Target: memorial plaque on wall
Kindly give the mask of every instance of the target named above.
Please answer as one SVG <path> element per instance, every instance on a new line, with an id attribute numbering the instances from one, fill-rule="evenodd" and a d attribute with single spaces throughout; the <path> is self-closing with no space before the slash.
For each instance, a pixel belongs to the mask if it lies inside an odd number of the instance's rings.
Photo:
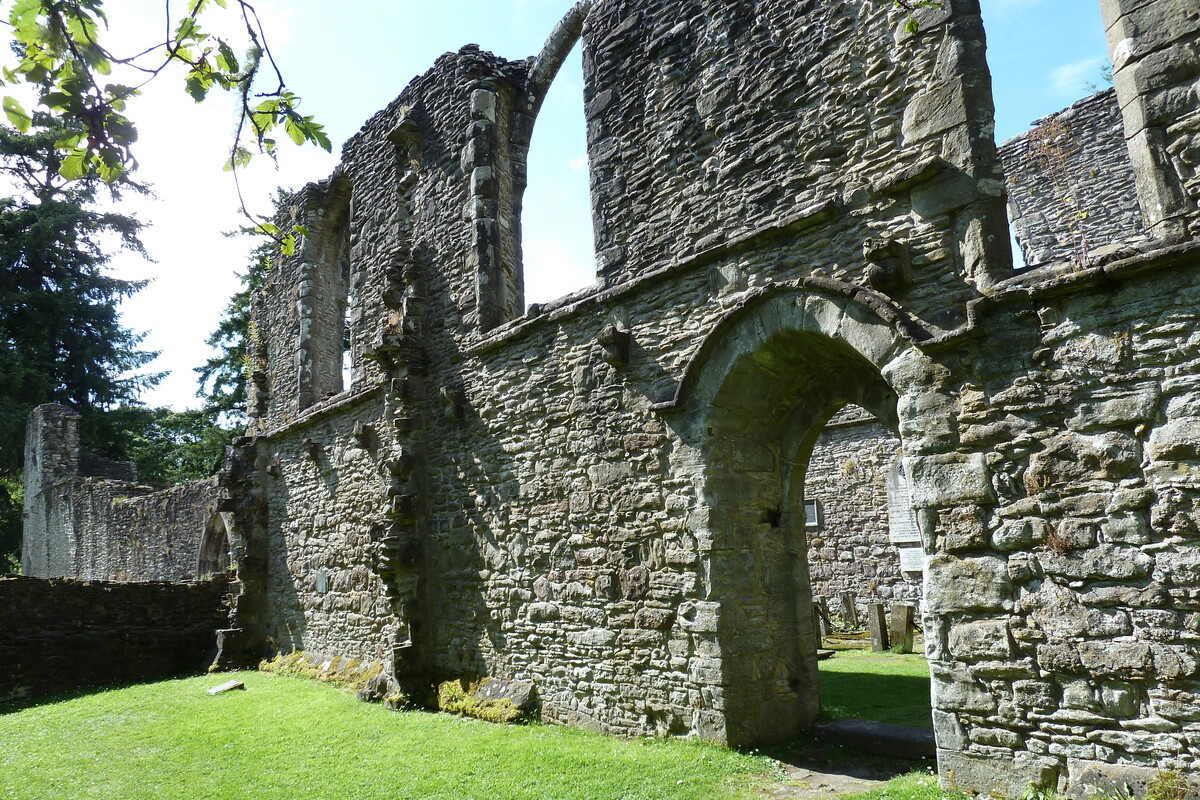
<path id="1" fill-rule="evenodd" d="M 899 546 L 900 563 L 900 567 L 903 572 L 924 572 L 925 566 L 925 555 L 921 546 Z"/>
<path id="2" fill-rule="evenodd" d="M 903 471 L 903 462 L 898 458 L 888 474 L 887 483 L 889 539 L 893 544 L 920 544 L 921 540 L 915 513 L 912 508 L 906 477 Z"/>

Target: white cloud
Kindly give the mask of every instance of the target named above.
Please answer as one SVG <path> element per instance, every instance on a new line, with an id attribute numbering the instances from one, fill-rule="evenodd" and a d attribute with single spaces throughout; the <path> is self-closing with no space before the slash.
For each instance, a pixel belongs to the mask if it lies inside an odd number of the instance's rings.
<path id="1" fill-rule="evenodd" d="M 1100 72 L 1105 59 L 1101 57 L 1091 57 L 1082 60 L 1062 65 L 1051 71 L 1047 77 L 1049 85 L 1054 94 L 1064 97 L 1077 96 L 1086 89 L 1089 83 L 1098 83 L 1101 78 Z"/>
<path id="2" fill-rule="evenodd" d="M 572 158 L 567 161 L 567 165 L 570 170 L 574 172 L 579 172 L 587 169 L 588 163 L 588 159 L 586 155 Z"/>

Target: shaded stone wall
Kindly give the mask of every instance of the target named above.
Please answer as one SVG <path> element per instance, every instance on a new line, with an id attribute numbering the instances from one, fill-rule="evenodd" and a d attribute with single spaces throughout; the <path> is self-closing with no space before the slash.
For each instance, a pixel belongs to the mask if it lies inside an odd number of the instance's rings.
<path id="1" fill-rule="evenodd" d="M 267 561 L 266 632 L 274 649 L 303 649 L 315 655 L 391 661 L 393 651 L 410 643 L 409 621 L 396 590 L 379 574 L 384 515 L 388 505 L 387 454 L 393 447 L 379 391 L 339 407 L 313 415 L 274 436 L 258 453 L 265 465 L 266 557 Z"/>
<path id="2" fill-rule="evenodd" d="M 1008 206 L 1016 240 L 1024 252 L 1026 264 L 1032 266 L 1054 261 L 1075 260 L 1082 264 L 1114 248 L 1137 243 L 1144 235 L 1134 176 L 1124 138 L 1124 131 L 1115 91 L 1111 89 L 1081 100 L 1064 110 L 1037 122 L 1031 131 L 1006 141 L 999 151 L 1008 187 Z"/>
<path id="3" fill-rule="evenodd" d="M 201 583 L 118 583 L 64 579 L 47 580 L 25 577 L 0 578 L 0 625 L 5 633 L 0 639 L 0 703 L 85 688 L 159 679 L 204 670 L 215 651 L 215 630 L 228 626 L 227 583 L 223 578 Z"/>
<path id="4" fill-rule="evenodd" d="M 1003 228 L 1003 189 L 990 136 L 982 135 L 991 114 L 990 79 L 983 61 L 983 29 L 975 3 L 957 3 L 920 12 L 922 33 L 911 37 L 893 8 L 881 3 L 760 3 L 690 0 L 683 2 L 598 3 L 589 16 L 584 41 L 589 150 L 599 274 L 608 286 L 726 246 L 764 229 L 789 226 L 802 211 L 824 203 L 856 207 L 855 213 L 837 214 L 823 231 L 833 246 L 820 265 L 837 277 L 862 271 L 863 242 L 879 233 L 906 242 L 921 278 L 904 294 L 910 309 L 922 316 L 945 308 L 944 298 L 965 299 L 964 289 L 1008 274 L 999 251 L 984 264 L 980 250 L 1004 245 L 962 234 L 970 219 L 988 235 Z M 931 158 L 944 159 L 949 168 L 910 193 L 899 186 L 906 171 Z"/>
<path id="5" fill-rule="evenodd" d="M 318 233 L 278 269 L 255 305 L 262 359 L 240 504 L 262 549 L 264 626 L 276 646 L 384 660 L 395 679 L 420 683 L 475 673 L 533 681 L 545 719 L 622 734 L 688 735 L 737 744 L 783 739 L 811 725 L 819 711 L 804 484 L 822 430 L 839 407 L 857 404 L 897 433 L 926 563 L 925 621 L 942 780 L 967 789 L 1019 796 L 1029 781 L 1048 781 L 1078 795 L 1088 775 L 1127 774 L 1158 764 L 1196 772 L 1189 689 L 1200 676 L 1200 645 L 1189 632 L 1194 575 L 1196 366 L 1197 251 L 1152 237 L 1103 266 L 1035 268 L 1011 280 L 976 3 L 960 0 L 922 13 L 916 37 L 886 4 L 599 2 L 575 7 L 542 56 L 557 58 L 577 34 L 583 38 L 598 243 L 605 286 L 520 315 L 519 226 L 522 154 L 544 71 L 537 59 L 509 62 L 471 46 L 444 56 L 348 142 L 336 176 L 302 196 L 298 219 L 334 219 L 347 191 L 353 386 L 304 405 L 305 328 L 305 265 L 325 260 Z M 756 89 L 787 75 L 803 119 L 817 118 L 822 75 L 848 99 L 827 118 L 856 132 L 875 114 L 883 140 L 801 124 Z M 688 82 L 705 80 L 724 106 L 722 124 Z M 743 54 L 741 40 L 774 44 Z M 688 148 L 713 147 L 702 162 Z M 767 173 L 786 191 L 763 188 Z"/>
<path id="6" fill-rule="evenodd" d="M 37 407 L 31 414 L 26 446 L 24 519 L 22 545 L 22 574 L 38 577 L 68 577 L 115 581 L 188 581 L 197 578 L 206 530 L 225 540 L 225 529 L 218 516 L 219 491 L 216 477 L 167 488 L 138 484 L 133 464 L 102 459 L 80 449 L 78 434 L 79 414 L 64 406 L 50 404 Z"/>
<path id="7" fill-rule="evenodd" d="M 889 498 L 888 477 L 901 456 L 899 439 L 876 420 L 857 409 L 849 409 L 833 419 L 821 434 L 809 459 L 804 492 L 805 501 L 817 503 L 817 522 L 806 516 L 809 545 L 809 568 L 814 596 L 825 597 L 834 611 L 842 592 L 855 594 L 860 621 L 866 619 L 866 607 L 879 601 L 889 606 L 902 601 L 920 608 L 922 577 L 920 566 L 903 571 L 899 548 L 892 542 L 889 515 L 893 498 Z"/>

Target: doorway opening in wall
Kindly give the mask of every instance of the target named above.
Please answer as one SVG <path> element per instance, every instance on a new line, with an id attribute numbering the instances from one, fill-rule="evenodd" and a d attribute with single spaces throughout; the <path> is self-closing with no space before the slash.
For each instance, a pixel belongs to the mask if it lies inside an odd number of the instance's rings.
<path id="1" fill-rule="evenodd" d="M 198 579 L 206 580 L 229 570 L 232 565 L 228 518 L 232 515 L 225 513 L 215 513 L 208 519 L 201 544 L 197 572 Z"/>
<path id="2" fill-rule="evenodd" d="M 581 49 L 577 43 L 552 82 L 538 114 L 528 155 L 527 187 L 523 195 L 521 225 L 526 305 L 547 303 L 592 285 L 596 277 L 583 90 Z"/>
<path id="3" fill-rule="evenodd" d="M 842 571 L 878 577 L 885 572 L 900 582 L 899 551 L 888 542 L 889 482 L 904 484 L 893 471 L 899 452 L 898 398 L 877 367 L 844 339 L 804 328 L 823 318 L 878 336 L 857 311 L 843 311 L 824 298 L 788 302 L 782 297 L 748 319 L 740 342 L 731 331 L 726 366 L 711 367 L 720 386 L 712 393 L 706 419 L 708 524 L 715 540 L 707 569 L 721 606 L 727 737 L 734 744 L 771 744 L 771 754 L 789 763 L 806 765 L 849 754 L 860 761 L 883 727 L 886 756 L 918 758 L 888 762 L 888 769 L 904 772 L 931 764 L 918 757 L 933 754 L 929 669 L 920 653 L 893 654 L 886 645 L 872 651 L 869 635 L 831 647 L 828 610 L 817 614 L 817 593 L 824 579 L 819 558 L 841 546 L 822 538 L 837 535 L 847 539 Z M 878 612 L 885 632 L 892 606 Z M 838 529 L 875 524 L 878 532 Z M 800 328 L 763 332 L 780 323 Z M 850 745 L 842 751 L 830 750 L 834 741 Z M 909 605 L 908 622 L 916 620 L 915 608 Z M 873 549 L 870 536 L 883 537 Z"/>
<path id="4" fill-rule="evenodd" d="M 923 656 L 923 637 L 919 626 L 924 554 L 909 496 L 899 439 L 883 422 L 860 406 L 848 404 L 835 414 L 823 428 L 809 457 L 804 486 L 808 563 L 817 625 L 820 632 L 822 716 L 827 719 L 855 718 L 926 728 L 931 727 L 929 675 Z"/>

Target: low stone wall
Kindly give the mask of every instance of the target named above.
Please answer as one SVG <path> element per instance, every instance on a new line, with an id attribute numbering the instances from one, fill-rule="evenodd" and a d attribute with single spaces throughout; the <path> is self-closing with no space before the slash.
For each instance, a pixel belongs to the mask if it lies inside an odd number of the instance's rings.
<path id="1" fill-rule="evenodd" d="M 215 630 L 228 626 L 227 579 L 222 576 L 206 582 L 125 584 L 90 581 L 12 577 L 0 579 L 0 659 L 0 702 L 63 692 L 71 689 L 159 679 L 204 668 L 215 644 Z"/>

